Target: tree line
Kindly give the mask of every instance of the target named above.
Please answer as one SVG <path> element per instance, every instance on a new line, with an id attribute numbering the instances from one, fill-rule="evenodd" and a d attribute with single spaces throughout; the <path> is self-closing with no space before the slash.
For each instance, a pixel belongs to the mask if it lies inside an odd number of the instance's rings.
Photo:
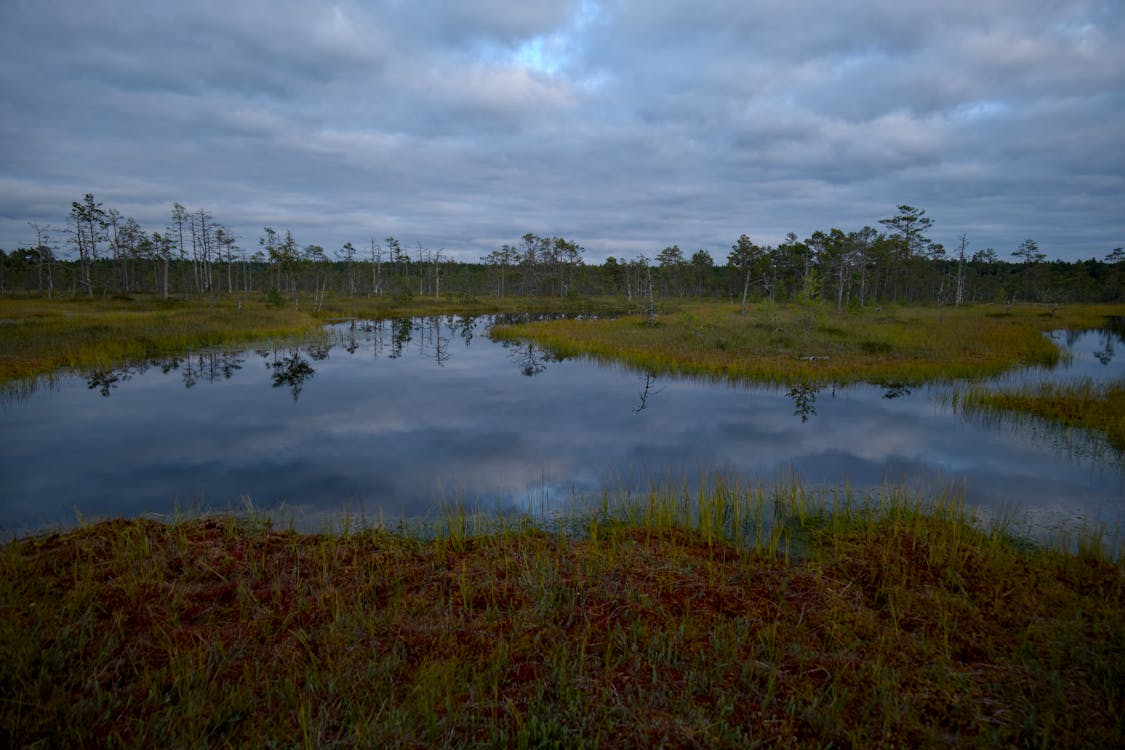
<path id="1" fill-rule="evenodd" d="M 628 259 L 610 256 L 600 265 L 585 262 L 585 248 L 570 239 L 528 233 L 472 262 L 457 260 L 440 248 L 409 247 L 394 237 L 345 244 L 332 252 L 317 244 L 300 245 L 290 232 L 267 227 L 246 247 L 208 211 L 172 204 L 167 225 L 153 232 L 88 195 L 72 203 L 67 226 L 57 230 L 31 222 L 32 244 L 10 252 L 0 251 L 0 292 L 19 290 L 75 296 L 146 293 L 162 296 L 265 294 L 278 303 L 306 295 L 317 308 L 329 293 L 351 296 L 442 297 L 622 295 L 639 301 L 657 298 L 719 298 L 746 303 L 757 300 L 814 301 L 838 310 L 875 303 L 932 303 L 950 305 L 989 301 L 1125 301 L 1125 251 L 1116 247 L 1104 257 L 1075 262 L 1049 261 L 1032 238 L 1003 254 L 992 249 L 970 250 L 970 239 L 962 234 L 956 248 L 948 249 L 928 237 L 934 222 L 923 209 L 901 204 L 894 215 L 857 230 L 816 230 L 803 240 L 791 232 L 776 246 L 756 244 L 747 233 L 739 236 L 719 259 L 705 248 L 687 254 L 676 245 Z"/>

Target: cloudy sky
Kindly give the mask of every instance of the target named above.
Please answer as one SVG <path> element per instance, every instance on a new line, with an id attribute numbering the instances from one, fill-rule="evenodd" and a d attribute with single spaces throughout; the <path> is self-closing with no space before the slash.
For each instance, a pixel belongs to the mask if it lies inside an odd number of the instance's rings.
<path id="1" fill-rule="evenodd" d="M 1055 259 L 1102 257 L 1125 242 L 1125 8 L 1121 0 L 854 0 L 848 3 L 801 0 L 452 0 L 312 1 L 2 0 L 0 18 L 0 249 L 33 244 L 32 220 L 50 225 L 61 245 L 70 202 L 87 192 L 153 231 L 165 227 L 172 202 L 209 211 L 251 249 L 266 225 L 332 250 L 390 236 L 473 260 L 528 231 L 569 237 L 586 246 L 588 260 L 656 253 L 666 245 L 708 249 L 720 260 L 741 232 L 765 244 L 820 229 L 876 226 L 902 202 L 924 208 L 935 222 L 931 237 L 951 249 L 965 232 L 970 251 L 991 247 L 1005 257 L 1026 237 Z"/>

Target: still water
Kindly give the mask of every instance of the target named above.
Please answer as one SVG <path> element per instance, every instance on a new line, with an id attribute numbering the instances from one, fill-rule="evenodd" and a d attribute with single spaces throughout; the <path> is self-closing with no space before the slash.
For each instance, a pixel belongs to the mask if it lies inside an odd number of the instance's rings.
<path id="1" fill-rule="evenodd" d="M 557 508 L 598 489 L 656 478 L 686 480 L 721 471 L 768 486 L 795 476 L 807 486 L 847 484 L 860 491 L 891 483 L 934 489 L 961 487 L 969 504 L 987 512 L 1015 512 L 1038 526 L 1086 520 L 1118 524 L 1125 516 L 1125 464 L 1119 455 L 1079 431 L 1061 431 L 1030 420 L 998 420 L 960 415 L 950 404 L 948 386 L 912 389 L 865 386 L 819 390 L 752 387 L 684 378 L 658 377 L 579 359 L 561 361 L 532 344 L 504 345 L 487 338 L 493 318 L 450 317 L 343 324 L 329 328 L 324 339 L 295 346 L 264 345 L 239 352 L 207 351 L 115 371 L 65 377 L 0 403 L 0 530 L 4 537 L 90 518 L 245 508 L 248 502 L 304 529 L 324 528 L 345 514 L 389 522 L 431 514 L 437 505 L 460 500 L 495 511 Z M 1115 379 L 1125 376 L 1125 344 L 1117 332 L 1054 336 L 1072 355 L 1070 363 L 1052 371 L 1023 370 L 1005 380 L 1084 377 Z"/>

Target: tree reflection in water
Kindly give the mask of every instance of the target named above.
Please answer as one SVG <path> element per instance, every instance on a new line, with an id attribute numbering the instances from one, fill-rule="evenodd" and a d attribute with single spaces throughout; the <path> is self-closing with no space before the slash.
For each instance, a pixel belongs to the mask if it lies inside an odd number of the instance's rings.
<path id="1" fill-rule="evenodd" d="M 109 397 L 111 390 L 116 388 L 119 381 L 128 379 L 129 374 L 123 371 L 118 371 L 106 369 L 99 369 L 87 375 L 87 387 L 91 390 L 98 390 L 103 397 Z"/>
<path id="2" fill-rule="evenodd" d="M 874 384 L 884 389 L 883 398 L 888 399 L 893 399 L 905 396 L 909 396 L 912 392 L 912 388 L 907 384 L 899 382 L 878 382 Z"/>
<path id="3" fill-rule="evenodd" d="M 448 322 L 452 330 L 460 336 L 464 342 L 466 347 L 470 345 L 474 336 L 479 316 L 475 315 L 466 315 L 464 316 L 449 316 Z"/>
<path id="4" fill-rule="evenodd" d="M 646 372 L 643 386 L 639 395 L 639 402 L 637 406 L 633 408 L 633 413 L 638 414 L 647 408 L 648 402 L 648 398 L 659 393 L 659 390 L 653 390 L 652 387 L 656 381 L 656 377 L 654 373 L 650 372 Z"/>
<path id="5" fill-rule="evenodd" d="M 107 397 L 121 384 L 156 367 L 161 373 L 166 375 L 174 371 L 180 372 L 185 388 L 191 388 L 200 382 L 212 382 L 231 379 L 242 367 L 244 360 L 240 352 L 200 352 L 187 355 L 176 355 L 161 359 L 153 359 L 117 368 L 100 368 L 86 374 L 87 385 L 90 390 L 96 390 L 103 396 Z"/>
<path id="6" fill-rule="evenodd" d="M 297 401 L 304 385 L 315 373 L 314 369 L 297 349 L 292 349 L 288 355 L 278 357 L 276 351 L 274 359 L 270 364 L 272 371 L 272 384 L 274 388 L 286 387 L 290 389 L 293 400 Z"/>
<path id="7" fill-rule="evenodd" d="M 363 343 L 370 344 L 372 355 L 396 359 L 402 357 L 409 343 L 417 342 L 420 354 L 431 357 L 438 366 L 444 366 L 453 356 L 450 345 L 455 334 L 469 347 L 484 316 L 455 316 L 351 321 L 329 338 L 305 345 L 303 354 L 300 348 L 279 349 L 275 347 L 257 346 L 252 351 L 264 360 L 271 373 L 271 386 L 289 388 L 294 400 L 298 399 L 303 387 L 316 372 L 311 363 L 328 359 L 333 348 L 340 347 L 349 354 L 357 352 Z M 121 384 L 155 366 L 164 375 L 174 372 L 180 373 L 185 388 L 193 388 L 198 384 L 230 379 L 244 364 L 244 351 L 206 351 L 156 358 L 118 368 L 101 368 L 85 374 L 88 388 L 108 397 Z M 503 343 L 522 374 L 530 377 L 543 373 L 550 362 L 560 362 L 564 359 L 530 342 Z M 559 316 L 506 316 L 521 319 Z M 502 316 L 496 316 L 489 324 L 500 322 Z M 361 342 L 360 334 L 367 338 Z"/>
<path id="8" fill-rule="evenodd" d="M 518 343 L 505 346 L 511 350 L 511 358 L 517 365 L 523 375 L 530 377 L 540 374 L 546 370 L 546 361 L 548 356 L 545 350 L 532 343 Z"/>
<path id="9" fill-rule="evenodd" d="M 1094 355 L 1102 365 L 1107 365 L 1115 358 L 1115 340 L 1121 338 L 1119 334 L 1112 329 L 1108 328 L 1099 333 L 1102 345 L 1100 349 L 1094 352 Z"/>
<path id="10" fill-rule="evenodd" d="M 401 357 L 404 348 L 412 339 L 414 320 L 409 318 L 391 320 L 391 333 L 392 337 L 389 358 L 394 359 Z"/>
<path id="11" fill-rule="evenodd" d="M 391 512 L 422 512 L 447 488 L 466 482 L 466 492 L 519 505 L 544 467 L 577 476 L 579 491 L 596 490 L 597 473 L 621 467 L 665 467 L 687 474 L 713 463 L 770 476 L 792 465 L 814 479 L 840 471 L 859 484 L 963 468 L 982 503 L 1016 492 L 1053 513 L 1064 493 L 1085 513 L 1120 516 L 1121 460 L 1074 429 L 1052 436 L 1034 420 L 977 425 L 940 400 L 947 387 L 886 382 L 875 387 L 859 384 L 841 390 L 840 397 L 821 401 L 821 385 L 792 381 L 777 385 L 713 381 L 596 365 L 590 358 L 553 366 L 554 356 L 531 342 L 512 342 L 503 348 L 486 334 L 491 316 L 472 322 L 444 316 L 438 321 L 380 320 L 338 324 L 309 340 L 257 342 L 237 354 L 203 350 L 129 363 L 128 367 L 38 381 L 60 395 L 37 401 L 28 387 L 11 397 L 4 434 L 8 460 L 0 493 L 13 498 L 17 481 L 29 482 L 27 513 L 9 503 L 10 518 L 34 518 L 40 506 L 96 492 L 106 512 L 143 505 L 162 493 L 219 497 L 225 492 L 255 494 L 272 501 L 297 495 L 324 509 L 353 495 Z M 1087 377 L 1100 383 L 1121 377 L 1125 356 L 1103 365 L 1095 355 L 1125 348 L 1123 341 L 1095 330 L 1078 339 L 1071 359 L 1055 370 L 1020 370 L 982 384 L 988 387 Z M 260 446 L 263 429 L 285 430 L 285 443 L 300 446 L 283 458 L 294 471 L 279 471 Z M 33 462 L 34 452 L 57 456 L 78 453 L 96 469 L 54 472 Z M 105 467 L 121 467 L 121 475 L 90 491 L 82 480 Z M 138 470 L 110 459 L 121 451 L 136 457 Z M 563 497 L 565 481 L 551 480 L 552 499 Z M 149 430 L 154 415 L 177 430 Z M 527 424 L 551 424 L 551 430 L 527 429 Z M 315 405 L 317 419 L 309 423 L 309 408 Z M 221 424 L 222 441 L 211 439 Z M 202 473 L 203 461 L 217 468 Z M 387 359 L 394 348 L 402 358 Z"/>
<path id="12" fill-rule="evenodd" d="M 822 385 L 802 382 L 792 385 L 786 396 L 794 402 L 794 415 L 801 418 L 802 423 L 807 422 L 810 416 L 816 416 L 815 404 L 818 393 L 825 387 Z"/>

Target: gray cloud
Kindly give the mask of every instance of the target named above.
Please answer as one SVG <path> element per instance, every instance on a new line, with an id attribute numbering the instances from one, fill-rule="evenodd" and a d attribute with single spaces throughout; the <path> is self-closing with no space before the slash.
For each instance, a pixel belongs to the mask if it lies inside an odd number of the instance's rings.
<path id="1" fill-rule="evenodd" d="M 63 226 L 69 203 L 87 192 L 155 230 L 165 225 L 172 201 L 209 209 L 250 248 L 265 225 L 292 229 L 299 242 L 329 247 L 391 235 L 473 259 L 527 231 L 572 236 L 597 260 L 608 254 L 652 253 L 667 244 L 708 248 L 719 257 L 741 231 L 773 244 L 787 233 L 874 225 L 904 202 L 924 207 L 935 220 L 934 238 L 950 247 L 964 231 L 973 250 L 993 246 L 1003 255 L 1030 236 L 1051 256 L 1070 259 L 1101 256 L 1125 242 L 1125 152 L 1120 124 L 1125 106 L 1125 13 L 1116 2 L 918 2 L 678 2 L 617 0 L 561 2 L 264 2 L 167 4 L 121 1 L 8 4 L 0 33 L 0 65 L 5 103 L 0 120 L 0 248 L 32 242 L 28 220 Z"/>

